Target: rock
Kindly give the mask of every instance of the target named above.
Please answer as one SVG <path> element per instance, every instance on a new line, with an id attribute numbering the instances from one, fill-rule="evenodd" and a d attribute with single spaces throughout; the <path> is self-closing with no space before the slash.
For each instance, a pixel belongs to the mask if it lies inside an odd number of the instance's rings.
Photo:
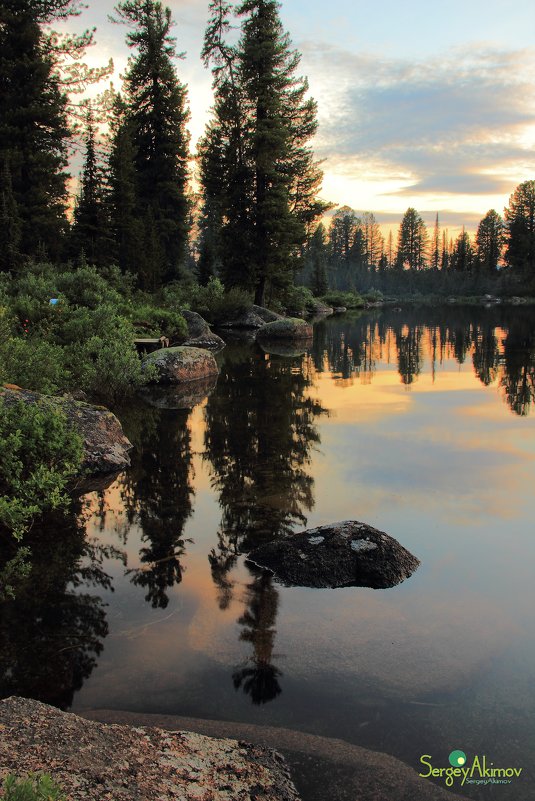
<path id="1" fill-rule="evenodd" d="M 188 339 L 182 344 L 185 346 L 191 346 L 213 351 L 218 351 L 225 347 L 225 343 L 218 335 L 211 331 L 210 325 L 202 316 L 195 312 L 187 310 L 182 310 L 181 313 L 185 320 L 188 328 Z"/>
<path id="2" fill-rule="evenodd" d="M 338 307 L 334 307 L 333 312 L 335 314 L 341 314 L 347 312 L 347 308 L 343 306 L 336 306 Z"/>
<path id="3" fill-rule="evenodd" d="M 328 316 L 334 313 L 334 308 L 330 306 L 321 300 L 315 299 L 311 311 L 314 315 L 323 316 Z"/>
<path id="4" fill-rule="evenodd" d="M 377 589 L 395 586 L 411 575 L 420 564 L 418 559 L 387 534 L 358 521 L 346 521 L 330 525 L 326 525 L 265 544 L 255 549 L 246 558 L 258 567 L 272 571 L 279 580 L 288 586 L 331 587 L 365 586 Z"/>
<path id="5" fill-rule="evenodd" d="M 0 779 L 12 772 L 21 777 L 30 772 L 48 772 L 71 801 L 133 801 L 200 801 L 205 798 L 214 801 L 251 801 L 300 801 L 284 759 L 277 751 L 231 739 L 215 739 L 190 732 L 103 724 L 87 720 L 31 700 L 13 697 L 0 702 Z"/>
<path id="6" fill-rule="evenodd" d="M 138 393 L 141 398 L 151 406 L 161 409 L 191 409 L 200 403 L 211 394 L 215 387 L 217 382 L 217 376 L 215 375 L 196 381 L 188 381 L 187 383 L 170 386 L 163 386 L 155 385 L 142 388 Z"/>
<path id="7" fill-rule="evenodd" d="M 313 329 L 311 325 L 302 320 L 294 318 L 284 318 L 280 320 L 265 324 L 263 328 L 257 333 L 257 340 L 264 343 L 272 341 L 283 340 L 311 340 L 313 335 Z"/>
<path id="8" fill-rule="evenodd" d="M 14 390 L 0 387 L 0 395 L 8 405 L 20 400 L 30 404 L 47 405 L 64 413 L 71 426 L 82 436 L 84 451 L 81 469 L 83 473 L 93 475 L 115 473 L 130 465 L 128 452 L 133 446 L 126 437 L 116 416 L 105 407 L 93 405 L 78 401 L 69 396 L 62 397 L 48 396 L 27 390 Z"/>
<path id="9" fill-rule="evenodd" d="M 260 314 L 252 307 L 231 320 L 225 320 L 225 322 L 219 324 L 219 328 L 250 328 L 254 329 L 261 328 L 266 324 L 263 314 Z M 257 310 L 263 307 L 257 306 Z M 267 312 L 266 308 L 261 310 Z"/>
<path id="10" fill-rule="evenodd" d="M 253 304 L 252 309 L 264 322 L 265 323 L 275 322 L 277 320 L 283 319 L 283 316 L 275 312 L 263 307 Z"/>
<path id="11" fill-rule="evenodd" d="M 162 384 L 175 384 L 206 379 L 212 376 L 217 376 L 219 372 L 217 364 L 212 354 L 206 350 L 197 347 L 179 346 L 168 348 L 160 349 L 146 356 L 143 360 L 142 364 L 144 368 L 150 365 L 155 366 L 157 373 L 157 378 L 151 383 Z"/>

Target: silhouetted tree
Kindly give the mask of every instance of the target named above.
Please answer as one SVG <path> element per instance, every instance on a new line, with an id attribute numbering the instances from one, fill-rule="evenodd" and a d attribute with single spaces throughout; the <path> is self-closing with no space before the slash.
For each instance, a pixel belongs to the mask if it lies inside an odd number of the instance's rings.
<path id="1" fill-rule="evenodd" d="M 397 262 L 400 267 L 408 266 L 412 270 L 419 270 L 426 266 L 426 257 L 428 242 L 427 230 L 424 221 L 414 208 L 409 208 L 405 213 L 399 228 L 397 254 Z"/>
<path id="2" fill-rule="evenodd" d="M 505 228 L 503 218 L 494 210 L 490 210 L 480 222 L 478 226 L 476 237 L 476 253 L 477 263 L 480 268 L 489 272 L 496 272 L 501 256 L 505 242 Z"/>
<path id="3" fill-rule="evenodd" d="M 531 180 L 522 183 L 516 188 L 509 201 L 509 205 L 505 212 L 505 220 L 507 228 L 507 246 L 505 254 L 505 258 L 508 265 L 517 271 L 533 275 L 535 271 L 535 181 Z"/>

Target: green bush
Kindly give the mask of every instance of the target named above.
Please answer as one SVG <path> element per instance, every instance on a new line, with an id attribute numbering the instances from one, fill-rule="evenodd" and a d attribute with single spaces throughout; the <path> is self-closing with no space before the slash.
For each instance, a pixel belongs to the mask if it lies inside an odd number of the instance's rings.
<path id="1" fill-rule="evenodd" d="M 362 297 L 356 293 L 349 291 L 331 290 L 324 295 L 323 294 L 322 300 L 330 306 L 334 307 L 359 308 L 363 307 L 365 303 Z"/>
<path id="2" fill-rule="evenodd" d="M 112 305 L 117 306 L 122 300 L 121 295 L 108 282 L 95 267 L 85 266 L 73 271 L 69 271 L 58 273 L 55 279 L 56 296 L 64 296 L 71 305 L 93 309 L 103 305 Z"/>
<path id="3" fill-rule="evenodd" d="M 289 311 L 302 313 L 315 310 L 316 300 L 308 287 L 300 286 L 293 286 L 286 289 L 279 299 L 285 309 Z"/>
<path id="4" fill-rule="evenodd" d="M 192 291 L 189 304 L 191 309 L 197 312 L 213 325 L 238 317 L 252 307 L 252 299 L 248 293 L 238 288 L 232 288 L 226 292 L 220 279 L 212 277 L 206 287 L 198 286 Z"/>
<path id="5" fill-rule="evenodd" d="M 373 303 L 382 301 L 384 298 L 383 294 L 380 290 L 374 289 L 370 289 L 362 295 L 363 299 L 367 302 L 371 302 Z"/>
<path id="6" fill-rule="evenodd" d="M 129 315 L 133 325 L 134 331 L 139 334 L 144 334 L 148 336 L 157 336 L 164 335 L 171 339 L 184 339 L 187 334 L 187 326 L 185 320 L 179 311 L 154 306 L 147 304 L 137 306 L 133 306 Z"/>
<path id="7" fill-rule="evenodd" d="M 27 778 L 22 779 L 10 774 L 4 781 L 4 792 L 3 797 L 4 801 L 66 801 L 66 797 L 60 788 L 48 774 L 30 774 Z"/>
<path id="8" fill-rule="evenodd" d="M 69 386 L 70 374 L 65 363 L 65 355 L 63 349 L 58 345 L 36 337 L 12 337 L 0 343 L 0 381 L 15 384 L 24 388 L 47 394 L 52 394 Z"/>
<path id="9" fill-rule="evenodd" d="M 17 539 L 21 538 L 34 517 L 47 510 L 63 506 L 68 500 L 65 490 L 68 483 L 78 472 L 82 459 L 82 439 L 69 425 L 64 415 L 44 400 L 39 404 L 32 404 L 19 401 L 8 404 L 0 395 L 0 526 L 12 533 Z"/>

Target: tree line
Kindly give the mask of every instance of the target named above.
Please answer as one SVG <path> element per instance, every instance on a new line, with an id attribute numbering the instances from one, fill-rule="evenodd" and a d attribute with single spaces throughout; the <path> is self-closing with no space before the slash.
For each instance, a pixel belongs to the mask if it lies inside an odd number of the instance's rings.
<path id="1" fill-rule="evenodd" d="M 493 209 L 488 211 L 478 225 L 475 237 L 471 237 L 464 227 L 454 241 L 441 226 L 438 212 L 433 229 L 429 230 L 420 214 L 413 208 L 408 208 L 401 220 L 395 240 L 391 229 L 386 240 L 373 213 L 365 212 L 360 216 L 347 205 L 335 211 L 327 228 L 321 222 L 316 228 L 307 246 L 305 264 L 300 279 L 311 288 L 315 295 L 323 295 L 328 287 L 343 290 L 365 289 L 375 279 L 376 286 L 402 280 L 402 276 L 426 271 L 445 281 L 446 276 L 474 275 L 491 280 L 507 273 L 528 288 L 535 278 L 535 180 L 520 183 L 511 196 L 503 217 Z"/>
<path id="2" fill-rule="evenodd" d="M 320 295 L 329 287 L 354 290 L 370 284 L 376 274 L 432 271 L 496 274 L 506 266 L 522 278 L 535 274 L 535 181 L 526 181 L 514 191 L 504 219 L 493 209 L 481 220 L 474 242 L 464 229 L 453 243 L 437 223 L 430 234 L 417 210 L 409 208 L 401 221 L 396 243 L 391 232 L 386 242 L 372 212 L 359 216 L 346 206 L 334 212 L 328 231 L 322 221 L 332 205 L 318 198 L 323 174 L 310 146 L 317 127 L 317 104 L 309 95 L 307 79 L 299 75 L 300 56 L 282 25 L 277 0 L 211 0 L 201 57 L 213 76 L 214 103 L 211 117 L 196 152 L 199 191 L 191 186 L 188 93 L 177 72 L 178 53 L 171 10 L 157 0 L 125 0 L 116 6 L 113 21 L 124 26 L 131 54 L 120 93 L 108 90 L 101 101 L 75 101 L 90 83 L 110 73 L 111 67 L 90 71 L 80 61 L 95 32 L 61 36 L 53 31 L 54 23 L 80 14 L 79 0 L 4 0 L 0 12 L 0 270 L 15 272 L 30 260 L 113 265 L 137 276 L 139 288 L 151 292 L 192 274 L 202 285 L 219 276 L 226 289 L 242 288 L 261 304 L 283 294 L 298 280 Z M 84 162 L 74 206 L 69 215 L 69 155 L 77 136 L 83 143 Z"/>

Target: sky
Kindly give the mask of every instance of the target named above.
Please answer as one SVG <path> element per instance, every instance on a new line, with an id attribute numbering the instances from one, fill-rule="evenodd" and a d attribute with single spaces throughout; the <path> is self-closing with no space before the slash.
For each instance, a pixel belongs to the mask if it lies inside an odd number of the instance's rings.
<path id="1" fill-rule="evenodd" d="M 281 6 L 281 18 L 294 46 L 302 53 L 301 73 L 309 78 L 311 95 L 318 101 L 319 129 L 313 147 L 323 163 L 324 177 L 322 197 L 340 206 L 347 205 L 358 211 L 373 211 L 383 225 L 397 224 L 408 206 L 415 207 L 430 225 L 439 211 L 441 225 L 454 232 L 464 225 L 471 231 L 491 207 L 502 213 L 513 190 L 521 181 L 535 179 L 535 7 L 532 0 L 449 0 L 445 5 L 417 0 L 371 2 L 367 0 L 286 0 Z M 190 128 L 193 149 L 209 116 L 212 99 L 210 75 L 199 58 L 207 18 L 208 0 L 167 0 L 176 23 L 177 50 L 186 52 L 185 59 L 176 63 L 180 79 L 188 85 L 191 114 Z M 110 24 L 107 18 L 114 4 L 100 0 L 87 0 L 90 7 L 67 27 L 97 27 L 96 42 L 85 61 L 100 65 L 113 58 L 116 69 L 114 84 L 117 88 L 128 57 L 124 26 Z"/>

